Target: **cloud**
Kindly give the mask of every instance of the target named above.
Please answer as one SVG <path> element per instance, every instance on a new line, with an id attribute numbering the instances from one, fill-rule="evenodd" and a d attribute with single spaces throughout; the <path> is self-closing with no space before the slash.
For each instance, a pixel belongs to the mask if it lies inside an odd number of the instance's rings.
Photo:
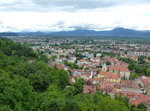
<path id="1" fill-rule="evenodd" d="M 3 11 L 30 11 L 28 10 L 33 11 L 46 11 L 63 10 L 67 10 L 65 11 L 84 9 L 94 9 L 100 7 L 104 7 L 111 6 L 113 4 L 112 0 L 111 0 L 108 2 L 107 2 L 103 0 L 99 1 L 101 0 L 53 0 L 55 1 L 47 0 L 1 0 L 0 3 L 0 10 Z"/>
<path id="2" fill-rule="evenodd" d="M 68 10 L 70 6 L 70 10 L 72 7 L 74 10 L 85 9 L 89 9 L 104 8 L 112 7 L 120 5 L 124 4 L 123 5 L 127 4 L 125 5 L 134 5 L 142 3 L 150 3 L 150 1 L 148 0 L 56 0 L 52 2 L 48 0 L 34 0 L 33 2 L 38 5 L 40 4 L 41 6 L 46 7 L 54 7 L 59 8 L 57 7 L 68 8 Z"/>
<path id="3" fill-rule="evenodd" d="M 94 9 L 100 7 L 105 7 L 112 6 L 113 4 L 113 2 L 112 1 L 108 2 L 106 2 L 103 0 L 99 1 L 101 0 L 56 0 L 53 2 L 49 2 L 49 0 L 45 0 L 45 2 L 42 1 L 44 0 L 35 0 L 35 2 L 34 0 L 35 4 L 39 4 L 44 7 L 46 6 L 49 7 L 49 6 L 59 8 L 57 7 L 61 7 L 65 9 L 66 8 L 71 9 L 71 8 L 75 10 L 82 9 Z"/>
<path id="4" fill-rule="evenodd" d="M 54 11 L 62 10 L 67 11 L 77 11 L 87 9 L 85 10 L 89 9 L 104 8 L 112 7 L 120 5 L 134 5 L 142 3 L 150 3 L 150 1 L 148 0 L 52 0 L 54 1 L 50 0 L 1 0 L 0 3 L 0 11 L 36 11 L 49 11 L 47 12 Z"/>
<path id="5" fill-rule="evenodd" d="M 150 17 L 150 1 L 148 0 L 52 0 L 0 0 L 0 31 L 22 31 L 26 30 L 31 31 L 55 31 L 68 30 L 72 30 L 80 28 L 82 29 L 99 30 L 108 30 L 112 29 L 116 27 L 120 27 L 131 28 L 141 30 L 150 30 L 150 21 L 149 23 Z"/>
<path id="6" fill-rule="evenodd" d="M 0 25 L 4 23 L 0 21 Z"/>

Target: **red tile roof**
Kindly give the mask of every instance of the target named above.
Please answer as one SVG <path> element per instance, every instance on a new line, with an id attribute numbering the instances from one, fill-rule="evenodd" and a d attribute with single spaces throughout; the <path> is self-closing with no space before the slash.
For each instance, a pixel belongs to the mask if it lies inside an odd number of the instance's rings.
<path id="1" fill-rule="evenodd" d="M 109 66 L 108 69 L 110 71 L 117 71 L 130 72 L 128 68 L 124 66 L 118 65 L 114 65 L 116 66 Z"/>
<path id="2" fill-rule="evenodd" d="M 92 93 L 96 92 L 96 87 L 92 85 L 85 85 L 83 91 L 83 93 Z"/>
<path id="3" fill-rule="evenodd" d="M 100 91 L 109 93 L 114 90 L 114 85 L 113 84 L 108 82 L 104 82 L 99 88 Z"/>
<path id="4" fill-rule="evenodd" d="M 77 61 L 79 62 L 86 62 L 88 61 L 84 59 L 80 59 L 80 60 Z"/>
<path id="5" fill-rule="evenodd" d="M 113 66 L 109 66 L 108 69 L 110 71 L 112 71 L 116 68 Z"/>
<path id="6" fill-rule="evenodd" d="M 57 64 L 58 69 L 64 69 L 65 65 L 64 67 L 64 64 Z"/>
<path id="7" fill-rule="evenodd" d="M 120 75 L 118 74 L 113 73 L 113 72 L 102 71 L 98 73 L 100 74 L 98 75 L 104 75 L 106 79 L 119 79 L 120 77 Z"/>
<path id="8" fill-rule="evenodd" d="M 120 67 L 119 70 L 125 72 L 130 72 L 129 69 L 122 67 Z"/>
<path id="9" fill-rule="evenodd" d="M 129 102 L 132 104 L 136 105 L 136 106 L 141 103 L 144 103 L 149 104 L 149 100 L 150 96 L 142 94 L 140 94 L 129 92 L 122 92 L 123 95 L 128 97 L 129 98 Z"/>
<path id="10" fill-rule="evenodd" d="M 143 83 L 146 88 L 150 89 L 150 77 L 143 77 L 145 76 L 139 78 Z"/>
<path id="11" fill-rule="evenodd" d="M 133 80 L 122 80 L 121 83 L 121 87 L 126 88 L 133 88 L 136 89 L 134 88 L 139 89 L 140 88 L 137 83 Z"/>
<path id="12" fill-rule="evenodd" d="M 90 59 L 96 60 L 100 60 L 100 58 L 98 57 L 94 57 Z"/>
<path id="13" fill-rule="evenodd" d="M 110 58 L 112 59 L 108 59 L 108 61 L 112 62 L 116 62 L 119 61 L 115 58 Z"/>

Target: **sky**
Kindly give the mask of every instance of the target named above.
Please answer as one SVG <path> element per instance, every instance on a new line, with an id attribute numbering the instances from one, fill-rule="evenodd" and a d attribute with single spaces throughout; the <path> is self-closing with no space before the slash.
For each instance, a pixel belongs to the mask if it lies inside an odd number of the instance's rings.
<path id="1" fill-rule="evenodd" d="M 0 32 L 7 32 L 32 31 L 66 31 L 79 29 L 92 30 L 100 31 L 103 30 L 111 30 L 115 28 L 120 27 L 138 30 L 150 30 L 150 0 L 0 0 Z"/>

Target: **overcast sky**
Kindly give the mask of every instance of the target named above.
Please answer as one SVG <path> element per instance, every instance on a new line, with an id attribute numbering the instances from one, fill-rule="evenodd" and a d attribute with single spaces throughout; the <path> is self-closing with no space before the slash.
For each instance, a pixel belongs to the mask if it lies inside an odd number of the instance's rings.
<path id="1" fill-rule="evenodd" d="M 79 29 L 102 30 L 110 30 L 117 27 L 121 27 L 139 30 L 150 30 L 150 0 L 0 0 L 0 32 L 11 31 L 55 31 L 72 30 Z"/>

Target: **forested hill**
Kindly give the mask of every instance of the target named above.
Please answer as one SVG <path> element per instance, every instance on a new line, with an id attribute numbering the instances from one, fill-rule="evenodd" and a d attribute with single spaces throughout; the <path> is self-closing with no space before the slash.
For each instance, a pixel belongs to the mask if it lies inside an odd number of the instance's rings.
<path id="1" fill-rule="evenodd" d="M 150 31 L 148 30 L 137 30 L 129 29 L 118 27 L 119 28 L 115 28 L 111 30 L 106 30 L 102 31 L 104 30 L 99 31 L 84 29 L 80 28 L 72 31 L 61 31 L 55 32 L 51 31 L 41 32 L 43 31 L 31 32 L 2 32 L 1 31 L 0 36 L 37 36 L 35 37 L 40 36 L 38 37 L 45 36 L 87 36 L 91 37 L 95 36 L 106 37 L 132 37 L 130 38 L 135 37 L 144 37 L 149 38 L 150 36 Z"/>
<path id="2" fill-rule="evenodd" d="M 18 34 L 17 33 L 9 32 L 0 32 L 0 36 L 18 36 Z"/>
<path id="3" fill-rule="evenodd" d="M 77 79 L 75 84 L 71 85 L 69 83 L 69 77 L 66 71 L 55 68 L 50 68 L 47 64 L 47 58 L 40 53 L 36 53 L 31 49 L 24 45 L 18 44 L 6 39 L 0 38 L 0 111 L 137 111 L 137 108 L 132 106 L 128 104 L 128 99 L 121 97 L 116 97 L 116 99 L 111 100 L 110 97 L 99 92 L 91 94 L 82 94 L 83 86 L 86 82 L 81 79 Z M 145 111 L 140 109 L 138 111 Z"/>

